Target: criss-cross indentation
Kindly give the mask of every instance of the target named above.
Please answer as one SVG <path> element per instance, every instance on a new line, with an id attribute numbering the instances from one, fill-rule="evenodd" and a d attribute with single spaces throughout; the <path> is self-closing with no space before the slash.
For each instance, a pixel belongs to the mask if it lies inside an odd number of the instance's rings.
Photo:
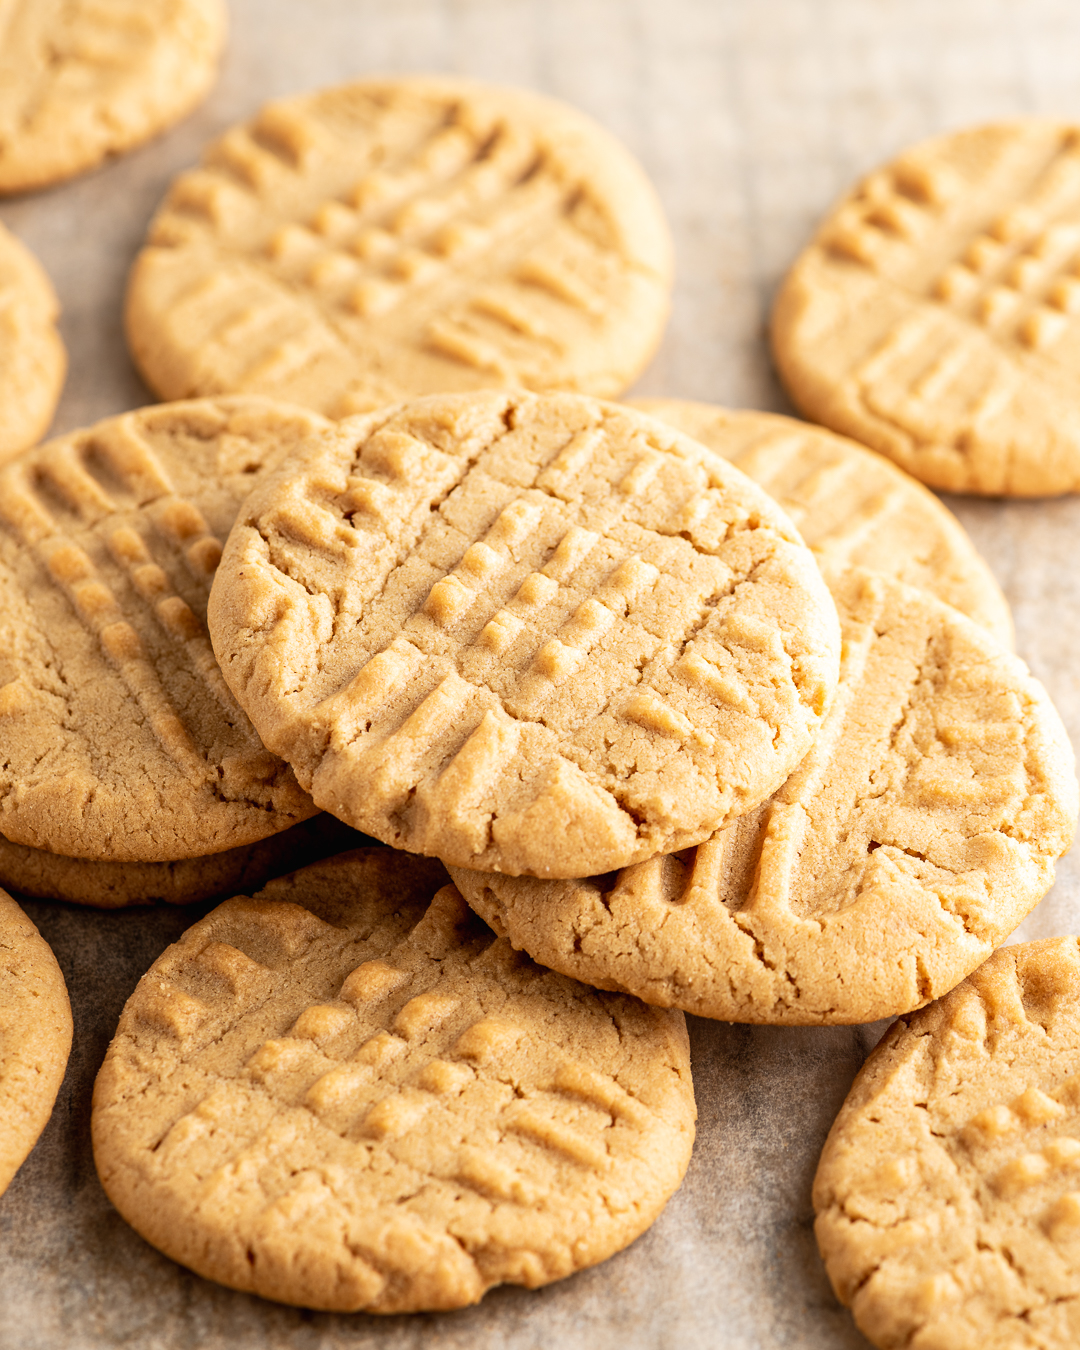
<path id="1" fill-rule="evenodd" d="M 813 415 L 886 453 L 922 480 L 939 487 L 1021 495 L 1074 490 L 1080 453 L 1060 414 L 1071 399 L 1080 344 L 1080 134 L 1070 125 L 1032 119 L 956 133 L 916 147 L 868 178 L 839 204 L 789 276 L 777 305 L 777 354 L 796 395 Z"/>
<path id="2" fill-rule="evenodd" d="M 1078 1076 L 1076 998 L 1080 983 L 1080 960 L 1075 939 L 1058 939 L 1003 948 L 948 996 L 891 1030 L 856 1082 L 827 1143 L 815 1184 L 816 1233 L 835 1287 L 863 1327 L 888 1319 L 898 1337 L 946 1344 L 964 1327 L 964 1335 L 1035 1336 L 1061 1343 L 1059 1309 L 1077 1298 L 1076 1255 L 1080 1232 L 1080 1080 Z M 924 1238 L 934 1231 L 932 1250 Z"/>
<path id="3" fill-rule="evenodd" d="M 1055 861 L 1072 836 L 1077 790 L 1065 737 L 1044 692 L 989 637 L 933 599 L 869 572 L 829 572 L 842 622 L 844 649 L 838 695 L 808 754 L 774 797 L 692 849 L 666 854 L 591 880 L 551 882 L 450 869 L 470 905 L 536 959 L 565 973 L 711 1016 L 780 1023 L 834 1022 L 904 1013 L 953 985 L 1007 935 L 1051 883 Z M 1030 831 L 1030 810 L 1043 822 L 1037 834 Z M 859 982 L 844 976 L 857 962 Z"/>
<path id="4" fill-rule="evenodd" d="M 270 885 L 258 898 L 228 901 L 190 931 L 147 974 L 130 1002 L 96 1092 L 96 1153 L 111 1196 L 151 1240 L 196 1269 L 206 1269 L 205 1216 L 228 1211 L 236 1218 L 240 1260 L 214 1272 L 225 1281 L 320 1306 L 395 1310 L 428 1305 L 436 1282 L 439 1306 L 459 1306 L 501 1280 L 541 1284 L 594 1259 L 641 1228 L 685 1167 L 690 1137 L 688 1059 L 681 1019 L 618 995 L 600 994 L 534 966 L 475 919 L 438 865 L 381 849 L 340 856 Z M 121 1126 L 133 1090 L 145 1103 L 137 1138 Z M 134 1216 L 136 1194 L 154 1194 L 149 1223 Z M 320 1291 L 325 1256 L 335 1271 L 335 1292 Z M 619 1197 L 634 1186 L 633 1218 Z"/>
<path id="5" fill-rule="evenodd" d="M 133 280 L 130 327 L 137 356 L 159 389 L 185 381 L 185 390 L 276 392 L 340 415 L 427 390 L 491 386 L 578 387 L 613 395 L 651 345 L 665 300 L 668 266 L 662 226 L 647 188 L 620 149 L 568 110 L 462 83 L 407 81 L 358 85 L 269 106 L 248 126 L 234 128 L 209 153 L 203 167 L 178 179 L 154 224 Z M 559 138 L 557 126 L 570 120 L 574 137 Z"/>
<path id="6" fill-rule="evenodd" d="M 793 765 L 829 700 L 836 649 L 833 614 L 809 555 L 768 501 L 716 457 L 641 417 L 572 396 L 487 395 L 414 402 L 400 412 L 342 424 L 342 436 L 272 488 L 231 540 L 215 638 L 227 677 L 268 744 L 285 751 L 318 802 L 385 841 L 477 867 L 566 876 L 701 839 L 704 821 L 737 815 Z M 548 864 L 529 840 L 536 822 L 575 814 L 585 838 Z M 250 602 L 275 615 L 254 642 L 238 633 L 235 616 Z"/>
<path id="7" fill-rule="evenodd" d="M 128 414 L 25 453 L 0 470 L 0 564 L 9 632 L 0 666 L 12 757 L 7 773 L 20 792 L 5 788 L 6 834 L 18 841 L 74 858 L 95 846 L 106 859 L 136 847 L 136 857 L 156 862 L 152 844 L 125 841 L 102 820 L 107 839 L 93 846 L 95 826 L 70 808 L 53 816 L 45 836 L 21 815 L 34 812 L 19 792 L 82 794 L 126 792 L 125 829 L 138 836 L 140 813 L 155 812 L 148 797 L 137 805 L 147 777 L 174 782 L 170 811 L 197 797 L 208 815 L 245 795 L 245 778 L 259 800 L 278 795 L 273 782 L 287 773 L 267 754 L 221 676 L 205 626 L 208 595 L 234 511 L 262 465 L 275 459 L 298 434 L 319 429 L 321 419 L 298 412 L 282 414 L 261 400 L 178 405 Z M 130 781 L 121 787 L 111 763 L 116 757 L 132 759 Z M 109 736 L 96 729 L 100 701 L 114 711 Z M 50 789 L 42 757 L 58 756 Z M 169 812 L 156 812 L 168 829 Z M 230 846 L 253 841 L 241 835 Z"/>
<path id="8" fill-rule="evenodd" d="M 673 425 L 730 461 L 764 488 L 786 511 L 812 550 L 828 562 L 865 567 L 937 595 L 985 627 L 1006 646 L 1013 646 L 1012 624 L 1008 606 L 994 578 L 957 521 L 939 501 L 882 457 L 848 440 L 788 418 L 754 412 L 738 412 L 685 400 L 643 399 L 632 405 Z"/>

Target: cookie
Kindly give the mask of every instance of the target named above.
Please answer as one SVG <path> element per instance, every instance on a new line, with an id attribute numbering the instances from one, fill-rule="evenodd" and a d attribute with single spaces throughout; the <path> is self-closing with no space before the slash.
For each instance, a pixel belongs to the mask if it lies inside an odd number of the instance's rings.
<path id="1" fill-rule="evenodd" d="M 273 394 L 339 417 L 425 393 L 510 386 L 614 396 L 626 388 L 652 355 L 666 318 L 671 284 L 671 245 L 660 206 L 640 167 L 620 142 L 576 110 L 541 95 L 442 76 L 367 80 L 273 103 L 210 147 L 201 167 L 179 177 L 154 220 L 128 286 L 127 329 L 133 356 L 148 382 L 165 398 L 237 392 Z"/>
<path id="2" fill-rule="evenodd" d="M 342 855 L 272 883 L 254 899 L 231 899 L 193 927 L 155 963 L 129 1000 L 94 1089 L 94 1152 L 103 1185 L 120 1212 L 150 1243 L 210 1279 L 282 1302 L 329 1310 L 390 1312 L 456 1308 L 476 1301 L 495 1283 L 541 1285 L 606 1258 L 644 1232 L 680 1182 L 690 1156 L 695 1112 L 683 1016 L 592 990 L 536 966 L 474 918 L 437 863 L 380 849 Z"/>
<path id="3" fill-rule="evenodd" d="M 205 628 L 206 600 L 225 536 L 247 491 L 295 445 L 330 425 L 305 410 L 260 399 L 232 399 L 153 407 L 113 418 L 26 452 L 0 470 L 0 831 L 8 841 L 70 857 L 114 861 L 161 861 L 202 856 L 248 845 L 312 815 L 315 809 L 286 766 L 267 752 L 220 677 Z"/>
<path id="4" fill-rule="evenodd" d="M 50 948 L 14 900 L 0 890 L 0 1196 L 4 1192 L 49 1120 L 66 1068 L 72 1040 L 71 1009 L 63 977 Z"/>
<path id="5" fill-rule="evenodd" d="M 914 476 L 939 489 L 997 495 L 1039 496 L 1080 490 L 1080 435 L 1073 415 L 1080 367 L 1080 126 L 1039 119 L 1023 119 L 956 132 L 919 144 L 865 179 L 835 206 L 781 287 L 772 318 L 776 363 L 794 401 L 807 415 L 888 455 Z"/>
<path id="6" fill-rule="evenodd" d="M 269 748 L 287 759 L 318 805 L 387 844 L 485 870 L 567 877 L 592 874 L 701 841 L 726 820 L 751 809 L 780 785 L 808 748 L 836 684 L 839 638 L 834 608 L 811 554 L 770 498 L 725 461 L 653 418 L 581 396 L 489 393 L 430 397 L 346 422 L 299 453 L 246 502 L 215 580 L 208 618 L 222 673 Z"/>
<path id="7" fill-rule="evenodd" d="M 331 816 L 320 814 L 253 844 L 205 857 L 162 862 L 112 862 L 70 858 L 0 839 L 0 885 L 23 896 L 56 900 L 108 909 L 155 903 L 190 904 L 251 891 L 274 877 L 322 857 L 372 842 Z"/>
<path id="8" fill-rule="evenodd" d="M 1076 938 L 1058 938 L 1001 949 L 946 998 L 892 1027 L 862 1069 L 828 1137 L 814 1185 L 817 1239 L 836 1293 L 875 1346 L 936 1350 L 1036 1348 L 1070 1350 L 1080 1341 L 1080 953 Z"/>
<path id="9" fill-rule="evenodd" d="M 959 522 L 937 497 L 882 457 L 849 440 L 793 419 L 755 411 L 731 411 L 703 403 L 668 399 L 634 399 L 629 405 L 668 422 L 724 457 L 757 482 L 782 506 L 812 550 L 826 563 L 862 566 L 928 591 L 967 614 L 1009 648 L 1013 646 L 1013 626 L 1008 604 L 991 572 Z"/>
<path id="10" fill-rule="evenodd" d="M 60 395 L 67 367 L 66 351 L 56 327 L 59 305 L 51 283 L 42 267 L 26 247 L 0 224 L 0 463 L 36 442 L 49 426 Z"/>
<path id="11" fill-rule="evenodd" d="M 1068 848 L 1077 819 L 1077 788 L 1070 745 L 1055 709 L 1021 662 L 968 619 L 928 594 L 865 571 L 830 574 L 845 637 L 840 692 L 807 758 L 772 800 L 693 850 L 659 857 L 612 875 L 572 882 L 545 882 L 450 870 L 462 893 L 486 921 L 543 964 L 601 987 L 624 989 L 653 1003 L 730 1021 L 782 1024 L 858 1023 L 908 1011 L 953 987 L 999 945 L 1052 884 L 1055 860 Z"/>
<path id="12" fill-rule="evenodd" d="M 0 194 L 39 188 L 93 168 L 108 156 L 128 150 L 176 123 L 204 97 L 213 79 L 225 37 L 226 9 L 222 0 L 71 0 L 62 5 L 52 0 L 12 0 L 5 7 L 0 55 Z"/>

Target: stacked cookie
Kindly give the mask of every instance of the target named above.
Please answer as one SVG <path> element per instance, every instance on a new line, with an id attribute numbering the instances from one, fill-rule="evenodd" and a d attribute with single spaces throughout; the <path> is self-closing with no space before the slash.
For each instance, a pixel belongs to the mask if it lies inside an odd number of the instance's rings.
<path id="1" fill-rule="evenodd" d="M 74 516 L 87 523 L 108 513 L 108 496 L 82 471 L 73 445 L 58 447 L 56 455 L 20 461 L 18 457 L 46 431 L 55 410 L 66 370 L 66 353 L 56 327 L 58 306 L 51 282 L 28 250 L 0 226 L 0 463 L 15 463 L 0 492 L 3 505 L 0 620 L 5 636 L 0 708 L 4 755 L 38 751 L 38 787 L 50 771 L 76 769 L 76 782 L 55 781 L 52 807 L 48 787 L 30 810 L 42 825 L 42 809 L 63 837 L 65 829 L 53 808 L 67 796 L 59 815 L 73 808 L 75 827 L 66 830 L 77 854 L 85 848 L 78 826 L 80 804 L 88 803 L 86 769 L 100 751 L 64 717 L 73 700 L 90 709 L 94 696 L 68 682 L 91 676 L 94 662 L 61 607 L 58 633 L 50 632 L 57 609 L 38 611 L 34 564 L 52 558 L 52 585 L 74 585 L 83 598 L 75 611 L 103 640 L 111 599 L 92 571 L 78 575 L 88 555 L 56 538 Z M 227 17 L 222 0 L 151 0 L 136 10 L 115 0 L 79 1 L 60 7 L 25 0 L 5 5 L 0 61 L 0 194 L 46 186 L 87 169 L 169 127 L 203 97 L 214 77 Z M 0 891 L 0 1193 L 6 1187 L 48 1120 L 71 1046 L 71 1013 L 63 978 L 49 949 L 14 901 Z M 0 839 L 0 879 L 24 892 L 119 904 L 169 888 L 165 875 L 134 878 L 105 863 L 107 876 L 78 875 L 84 864 Z M 128 727 L 122 720 L 107 730 L 100 758 L 125 755 Z M 129 644 L 129 672 L 147 674 L 132 631 L 114 625 L 112 638 Z M 4 784 L 9 803 L 24 784 L 16 770 L 18 785 Z M 134 500 L 150 500 L 144 480 Z M 61 525 L 52 517 L 59 492 Z"/>
<path id="2" fill-rule="evenodd" d="M 298 407 L 244 396 L 190 400 L 116 418 L 12 459 L 0 493 L 0 560 L 6 601 L 3 880 L 23 892 L 109 907 L 156 899 L 185 902 L 257 886 L 270 875 L 301 869 L 245 906 L 232 901 L 189 934 L 187 957 L 154 967 L 136 993 L 99 1085 L 94 1134 L 102 1175 L 125 1215 L 178 1258 L 228 1283 L 317 1307 L 393 1310 L 460 1306 L 501 1280 L 538 1285 L 608 1256 L 645 1228 L 683 1177 L 693 1137 L 694 1106 L 683 1015 L 596 992 L 535 966 L 471 917 L 440 864 L 415 864 L 391 851 L 339 853 L 364 837 L 317 811 L 286 763 L 267 752 L 221 678 L 205 628 L 207 590 L 240 501 L 278 460 L 331 425 Z M 341 152 L 368 171 L 350 200 L 354 210 L 393 208 L 393 229 L 369 229 L 352 267 L 371 257 L 393 280 L 353 275 L 347 307 L 357 321 L 401 305 L 402 335 L 371 386 L 327 391 L 336 408 L 384 400 L 393 363 L 406 387 L 486 384 L 492 378 L 619 392 L 649 355 L 666 312 L 670 264 L 666 229 L 648 184 L 621 147 L 572 111 L 531 96 L 418 80 L 266 111 L 251 134 L 228 137 L 221 155 L 246 158 L 249 186 L 276 170 L 330 168 L 298 208 L 342 231 Z M 248 1130 L 262 1133 L 251 1205 L 224 1196 Z M 223 1150 L 206 1196 L 192 1191 L 193 1146 L 208 1120 Z M 431 315 L 417 283 L 439 259 L 462 314 Z M 259 254 L 294 268 L 297 227 L 277 221 Z M 244 337 L 229 314 L 224 329 L 250 360 L 254 332 L 282 339 L 263 313 Z M 187 183 L 178 188 L 170 241 L 200 215 Z M 308 154 L 310 127 L 344 134 L 337 158 Z M 303 1120 L 323 1190 L 316 1196 L 294 1132 Z M 58 1083 L 43 1074 L 34 1119 L 39 1129 Z M 179 1064 L 189 1085 L 183 1103 L 160 1095 Z M 491 326 L 518 325 L 491 368 Z M 340 255 L 318 270 L 320 294 L 342 276 Z M 270 1182 L 278 1145 L 288 1136 L 282 1187 Z M 273 352 L 266 386 L 280 393 L 284 375 Z M 437 247 L 417 247 L 438 226 Z"/>
<path id="3" fill-rule="evenodd" d="M 221 139 L 172 189 L 132 275 L 127 318 L 135 359 L 168 404 L 125 415 L 12 458 L 0 482 L 0 578 L 8 636 L 0 659 L 0 879 L 22 892 L 105 906 L 263 890 L 224 902 L 154 964 L 129 1002 L 95 1089 L 94 1146 L 103 1184 L 123 1215 L 162 1251 L 212 1279 L 305 1307 L 386 1312 L 461 1307 L 500 1281 L 537 1286 L 602 1259 L 643 1232 L 681 1181 L 692 1147 L 694 1111 L 684 1014 L 775 1024 L 867 1022 L 923 1007 L 981 966 L 1047 890 L 1076 823 L 1077 787 L 1067 737 L 1045 693 L 1013 653 L 1006 602 L 953 516 L 904 472 L 844 437 L 777 417 L 665 401 L 613 404 L 659 340 L 671 280 L 667 233 L 650 186 L 624 150 L 580 115 L 535 95 L 428 79 L 366 82 L 276 104 Z M 863 1287 L 846 1227 L 854 1202 L 825 1164 L 820 1195 L 842 1292 Z M 810 347 L 824 320 L 788 321 L 810 260 L 797 268 L 778 312 L 778 343 Z M 952 198 L 909 166 L 894 177 L 932 205 Z"/>
<path id="4" fill-rule="evenodd" d="M 1076 790 L 1068 741 L 1044 692 L 994 636 L 930 594 L 894 579 L 910 555 L 887 541 L 890 496 L 913 499 L 901 530 L 923 530 L 952 562 L 941 583 L 1003 629 L 997 590 L 944 511 L 887 465 L 870 464 L 882 482 L 855 477 L 868 452 L 778 419 L 758 419 L 757 471 L 797 458 L 804 497 L 825 480 L 834 503 L 846 479 L 864 496 L 879 572 L 857 567 L 859 514 L 840 503 L 846 534 L 819 527 L 821 570 L 774 505 L 714 452 L 637 413 L 571 396 L 485 395 L 429 398 L 343 424 L 296 455 L 245 502 L 213 584 L 208 621 L 224 676 L 270 748 L 290 761 L 317 804 L 391 845 L 441 857 L 468 901 L 517 946 L 564 974 L 709 1016 L 773 1022 L 867 1021 L 908 1011 L 953 986 L 1000 944 L 1047 889 L 1075 824 Z M 713 441 L 745 435 L 739 421 L 716 414 Z M 845 645 L 838 676 L 836 612 Z"/>

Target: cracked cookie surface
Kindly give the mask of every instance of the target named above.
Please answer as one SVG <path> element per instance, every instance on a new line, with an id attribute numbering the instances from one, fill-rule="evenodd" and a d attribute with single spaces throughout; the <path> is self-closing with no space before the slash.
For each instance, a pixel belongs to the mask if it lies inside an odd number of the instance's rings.
<path id="1" fill-rule="evenodd" d="M 247 491 L 297 443 L 330 426 L 313 412 L 268 400 L 237 398 L 158 406 L 112 418 L 25 452 L 0 470 L 0 721 L 4 750 L 0 774 L 0 831 L 6 839 L 67 857 L 147 862 L 197 857 L 256 842 L 316 812 L 289 769 L 267 752 L 221 678 L 205 627 L 206 601 L 223 542 Z"/>
<path id="2" fill-rule="evenodd" d="M 766 490 L 788 514 L 811 549 L 827 564 L 861 566 L 930 592 L 972 618 L 1008 647 L 1013 646 L 1013 626 L 1008 604 L 987 564 L 981 559 L 962 525 L 935 495 L 887 459 L 850 440 L 795 419 L 756 411 L 733 411 L 694 401 L 649 398 L 629 400 L 628 404 L 669 423 L 730 461 Z"/>
<path id="3" fill-rule="evenodd" d="M 48 1121 L 65 1072 L 72 1041 L 72 1019 L 66 985 L 51 949 L 15 901 L 0 889 L 0 1195 L 4 1191 L 38 1139 Z"/>
<path id="4" fill-rule="evenodd" d="M 153 1245 L 211 1279 L 283 1302 L 343 1311 L 396 1312 L 463 1307 L 502 1281 L 536 1287 L 606 1258 L 644 1232 L 681 1181 L 692 1147 L 695 1113 L 684 1019 L 622 995 L 601 993 L 534 965 L 472 915 L 438 863 L 381 848 L 342 855 L 275 881 L 253 899 L 231 899 L 193 927 L 154 964 L 128 1002 L 94 1090 L 93 1130 L 96 1161 L 105 1189 L 122 1214 Z"/>
<path id="5" fill-rule="evenodd" d="M 0 16 L 0 192 L 18 192 L 39 188 L 97 166 L 105 157 L 131 149 L 179 120 L 205 95 L 213 78 L 225 36 L 226 10 L 221 0 L 75 0 L 9 0 Z"/>
<path id="6" fill-rule="evenodd" d="M 814 1183 L 815 1232 L 833 1286 L 865 1334 L 879 1347 L 917 1346 L 921 1350 L 1068 1350 L 1080 1341 L 1080 960 L 1077 938 L 1058 938 L 1003 948 L 944 999 L 891 1027 L 860 1072 L 828 1138 Z"/>
<path id="7" fill-rule="evenodd" d="M 67 366 L 66 352 L 56 326 L 59 306 L 51 281 L 30 251 L 0 224 L 0 463 L 35 443 L 49 427 L 60 395 Z"/>
<path id="8" fill-rule="evenodd" d="M 1080 436 L 1073 413 L 1080 365 L 1080 125 L 1032 118 L 968 129 L 920 143 L 864 179 L 833 208 L 782 284 L 772 316 L 773 346 L 778 369 L 796 404 L 811 417 L 892 457 L 909 472 L 937 489 L 998 495 L 1034 496 L 1080 491 Z"/>
<path id="9" fill-rule="evenodd" d="M 785 1024 L 864 1022 L 907 1011 L 950 989 L 1002 942 L 1050 886 L 1056 860 L 1071 842 L 1077 814 L 1077 785 L 1069 740 L 1046 694 L 1020 661 L 964 616 L 925 593 L 858 569 L 828 573 L 845 634 L 840 691 L 805 761 L 771 800 L 694 850 L 661 856 L 606 877 L 562 882 L 492 876 L 451 868 L 457 886 L 486 921 L 544 964 L 601 987 L 626 989 L 651 1002 L 725 1020 Z"/>
<path id="10" fill-rule="evenodd" d="M 305 449 L 249 499 L 229 541 L 211 596 L 208 622 L 224 675 L 269 748 L 287 759 L 318 805 L 386 843 L 469 867 L 545 876 L 584 876 L 704 840 L 718 825 L 752 808 L 777 788 L 806 751 L 835 688 L 839 640 L 835 609 L 810 552 L 770 498 L 723 460 L 654 418 L 580 395 L 485 394 L 434 396 L 350 421 Z"/>
<path id="11" fill-rule="evenodd" d="M 236 392 L 272 394 L 339 418 L 430 392 L 513 386 L 615 396 L 630 383 L 654 351 L 667 316 L 671 283 L 671 246 L 661 208 L 642 169 L 618 140 L 575 109 L 542 95 L 459 79 L 426 76 L 367 80 L 273 103 L 211 147 L 199 169 L 180 175 L 158 213 L 131 276 L 126 325 L 133 355 L 151 386 L 168 398 Z"/>

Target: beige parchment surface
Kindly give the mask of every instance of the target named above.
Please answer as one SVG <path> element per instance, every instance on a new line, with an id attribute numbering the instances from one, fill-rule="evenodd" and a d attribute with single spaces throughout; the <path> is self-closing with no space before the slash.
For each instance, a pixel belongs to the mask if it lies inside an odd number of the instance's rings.
<path id="1" fill-rule="evenodd" d="M 375 72 L 434 70 L 523 84 L 570 100 L 620 135 L 642 159 L 657 185 L 674 228 L 679 279 L 667 341 L 635 391 L 789 411 L 768 361 L 763 331 L 772 290 L 823 210 L 851 179 L 917 138 L 972 121 L 1035 111 L 1080 118 L 1080 7 L 1072 0 L 231 0 L 232 37 L 220 84 L 204 107 L 169 135 L 81 180 L 0 204 L 0 219 L 37 252 L 59 289 L 72 368 L 55 427 L 61 431 L 150 400 L 127 358 L 120 322 L 124 278 L 150 215 L 173 173 L 195 161 L 204 142 L 268 98 Z M 40 902 L 26 907 L 54 947 L 69 983 L 76 1022 L 75 1053 L 50 1127 L 0 1204 L 0 1350 L 90 1350 L 121 1345 L 156 1350 L 274 1347 L 283 1350 L 540 1350 L 812 1348 L 847 1350 L 867 1345 L 830 1292 L 813 1245 L 809 1188 L 821 1143 L 854 1075 L 881 1028 L 768 1030 L 691 1021 L 700 1120 L 697 1150 L 684 1186 L 648 1235 L 610 1262 L 543 1291 L 495 1290 L 478 1308 L 455 1314 L 385 1319 L 304 1313 L 234 1293 L 192 1276 L 146 1246 L 111 1209 L 95 1177 L 87 1128 L 92 1081 L 124 1000 L 150 962 L 197 915 L 165 910 L 102 914 Z M 1028 503 L 950 500 L 997 574 L 1015 610 L 1018 649 L 1055 697 L 1076 744 L 1080 734 L 1080 498 Z M 1080 932 L 1080 859 L 1066 858 L 1057 884 L 1018 937 Z"/>

